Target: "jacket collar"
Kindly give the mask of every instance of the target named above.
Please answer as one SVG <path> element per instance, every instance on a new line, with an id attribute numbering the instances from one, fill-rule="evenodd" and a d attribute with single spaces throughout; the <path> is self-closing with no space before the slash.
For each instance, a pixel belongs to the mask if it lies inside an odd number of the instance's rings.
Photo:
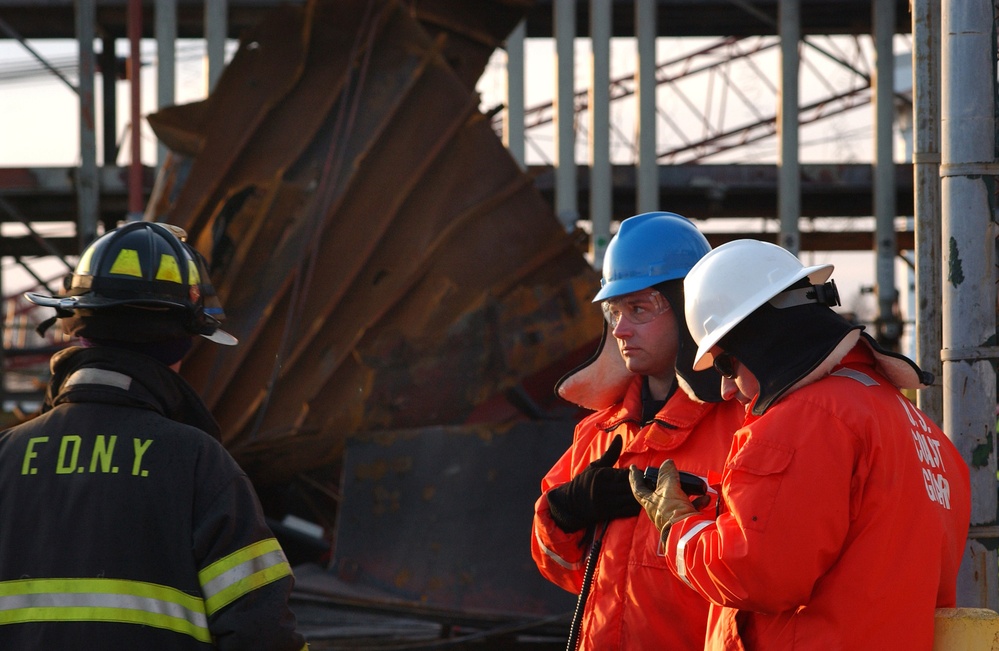
<path id="1" fill-rule="evenodd" d="M 714 403 L 706 403 L 690 397 L 684 390 L 676 390 L 655 417 L 656 426 L 648 427 L 647 438 L 656 448 L 671 449 L 682 443 L 701 419 L 714 407 Z M 596 424 L 600 428 L 609 431 L 626 421 L 631 421 L 641 426 L 642 402 L 642 378 L 636 375 L 629 385 L 623 399 L 617 407 L 607 413 L 606 417 Z"/>
<path id="2" fill-rule="evenodd" d="M 52 377 L 47 389 L 43 412 L 63 403 L 92 402 L 127 405 L 154 410 L 172 420 L 201 429 L 218 440 L 221 436 L 218 425 L 196 392 L 183 378 L 168 367 L 148 356 L 116 348 L 98 347 L 89 348 L 71 347 L 55 353 L 50 362 Z"/>

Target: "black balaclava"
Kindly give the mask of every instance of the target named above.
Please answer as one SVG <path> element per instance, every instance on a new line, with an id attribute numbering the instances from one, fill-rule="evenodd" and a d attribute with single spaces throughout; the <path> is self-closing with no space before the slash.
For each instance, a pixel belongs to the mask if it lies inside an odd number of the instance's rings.
<path id="1" fill-rule="evenodd" d="M 660 292 L 669 303 L 677 324 L 678 348 L 675 366 L 676 373 L 688 386 L 699 400 L 706 402 L 721 402 L 721 376 L 712 368 L 701 371 L 693 371 L 693 362 L 697 349 L 686 323 L 684 307 L 683 279 L 675 279 L 654 285 L 654 289 Z"/>
<path id="2" fill-rule="evenodd" d="M 826 305 L 816 302 L 779 309 L 768 301 L 758 308 L 737 325 L 718 342 L 719 347 L 731 354 L 749 369 L 759 382 L 760 392 L 752 411 L 756 415 L 761 415 L 791 387 L 815 369 L 851 331 L 863 328 L 850 322 Z M 805 278 L 787 289 L 807 288 L 811 285 Z"/>
<path id="3" fill-rule="evenodd" d="M 169 366 L 183 358 L 193 345 L 193 335 L 184 325 L 182 315 L 165 309 L 152 310 L 127 307 L 114 307 L 101 310 L 90 310 L 82 309 L 63 319 L 63 328 L 68 334 L 79 338 L 84 347 L 101 346 L 129 350 L 147 355 Z"/>

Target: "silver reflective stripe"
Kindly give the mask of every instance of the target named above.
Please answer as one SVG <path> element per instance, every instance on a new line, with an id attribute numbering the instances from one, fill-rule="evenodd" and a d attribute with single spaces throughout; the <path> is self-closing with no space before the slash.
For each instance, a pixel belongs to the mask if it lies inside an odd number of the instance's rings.
<path id="1" fill-rule="evenodd" d="M 170 617 L 186 620 L 199 627 L 207 627 L 207 617 L 202 613 L 185 608 L 179 604 L 160 600 L 154 598 L 117 594 L 83 593 L 42 593 L 40 594 L 25 594 L 0 597 L 0 612 L 29 608 L 68 608 L 77 607 L 130 610 L 161 614 Z"/>
<path id="2" fill-rule="evenodd" d="M 878 384 L 876 380 L 861 372 L 850 368 L 841 368 L 830 374 L 832 375 L 849 378 L 857 381 L 866 386 L 874 386 Z"/>
<path id="3" fill-rule="evenodd" d="M 698 533 L 713 523 L 711 520 L 706 520 L 695 525 L 682 536 L 677 546 L 676 560 L 677 574 L 687 585 L 693 587 L 686 575 L 686 566 L 684 556 L 685 549 L 688 542 L 694 538 Z"/>
<path id="4" fill-rule="evenodd" d="M 76 579 L 29 579 L 0 582 L 0 625 L 50 621 L 89 621 L 129 623 L 165 629 L 190 636 L 201 641 L 210 642 L 211 638 L 203 600 L 171 587 L 142 582 L 114 579 Z"/>
<path id="5" fill-rule="evenodd" d="M 224 590 L 260 572 L 288 562 L 281 548 L 262 555 L 254 557 L 239 564 L 216 577 L 202 584 L 202 592 L 207 602 Z"/>
<path id="6" fill-rule="evenodd" d="M 572 563 L 562 558 L 553 551 L 544 545 L 536 531 L 535 537 L 541 550 L 546 555 L 562 567 L 569 570 L 575 570 L 583 567 L 583 563 L 581 562 Z"/>
<path id="7" fill-rule="evenodd" d="M 76 371 L 71 374 L 63 384 L 64 388 L 80 384 L 101 384 L 119 388 L 124 390 L 128 390 L 132 381 L 130 376 L 110 370 L 91 368 L 84 368 Z"/>
<path id="8" fill-rule="evenodd" d="M 205 600 L 206 611 L 210 616 L 227 605 L 257 589 L 286 577 L 292 576 L 291 568 L 277 540 L 272 537 L 254 543 L 216 561 L 199 572 L 199 579 Z"/>

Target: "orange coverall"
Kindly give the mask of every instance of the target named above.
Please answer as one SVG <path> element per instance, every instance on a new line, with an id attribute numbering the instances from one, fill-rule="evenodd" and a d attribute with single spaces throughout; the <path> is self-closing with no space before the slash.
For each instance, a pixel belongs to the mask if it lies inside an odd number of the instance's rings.
<path id="1" fill-rule="evenodd" d="M 588 550 L 585 530 L 568 534 L 557 527 L 551 517 L 545 492 L 569 481 L 593 461 L 600 457 L 618 433 L 623 437 L 623 449 L 615 468 L 658 466 L 667 458 L 675 459 L 678 468 L 706 478 L 708 472 L 719 473 L 731 445 L 732 435 L 745 419 L 745 409 L 737 403 L 702 403 L 693 401 L 679 388 L 648 426 L 641 426 L 641 377 L 636 375 L 621 403 L 590 415 L 576 426 L 573 445 L 542 480 L 542 497 L 536 502 L 531 553 L 544 577 L 574 594 L 580 593 Z M 646 649 L 701 650 L 704 642 L 708 603 L 670 573 L 659 547 L 659 534 L 644 512 L 635 517 L 613 520 L 606 529 L 582 620 L 579 649 L 595 651 L 636 651 Z M 716 496 L 704 511 L 716 515 Z"/>
<path id="2" fill-rule="evenodd" d="M 723 512 L 716 520 L 698 514 L 675 523 L 667 537 L 667 558 L 671 569 L 712 603 L 706 649 L 825 651 L 867 649 L 931 650 L 935 608 L 955 606 L 956 575 L 965 547 L 970 515 L 969 471 L 960 454 L 940 430 L 876 370 L 870 349 L 858 343 L 831 373 L 786 395 L 759 417 L 750 415 L 736 437 L 722 479 Z"/>

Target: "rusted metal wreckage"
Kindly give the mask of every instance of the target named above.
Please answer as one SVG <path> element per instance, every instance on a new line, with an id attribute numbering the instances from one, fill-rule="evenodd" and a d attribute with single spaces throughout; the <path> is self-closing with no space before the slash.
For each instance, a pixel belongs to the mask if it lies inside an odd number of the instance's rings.
<path id="1" fill-rule="evenodd" d="M 492 52 L 525 14 L 531 0 L 328 0 L 280 8 L 243 39 L 212 95 L 202 102 L 163 109 L 148 120 L 171 152 L 148 207 L 146 217 L 179 225 L 211 263 L 212 278 L 227 313 L 225 328 L 241 340 L 235 348 L 198 344 L 181 372 L 203 396 L 223 428 L 225 444 L 252 478 L 270 514 L 279 519 L 287 514 L 320 524 L 332 538 L 330 558 L 299 572 L 299 590 L 337 602 L 486 617 L 543 617 L 571 610 L 573 597 L 542 580 L 529 555 L 531 516 L 541 477 L 570 442 L 576 410 L 553 395 L 555 381 L 594 350 L 601 329 L 599 312 L 590 302 L 599 277 L 480 112 L 474 86 Z"/>

